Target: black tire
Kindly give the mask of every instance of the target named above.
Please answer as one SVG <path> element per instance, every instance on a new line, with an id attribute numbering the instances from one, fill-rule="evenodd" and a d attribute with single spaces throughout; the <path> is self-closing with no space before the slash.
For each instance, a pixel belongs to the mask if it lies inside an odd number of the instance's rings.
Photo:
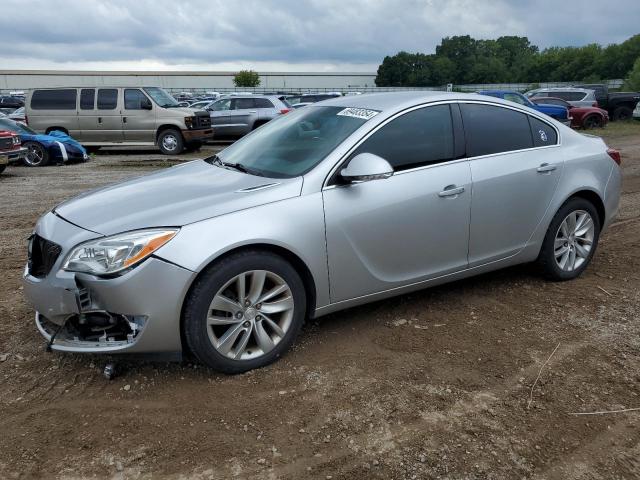
<path id="1" fill-rule="evenodd" d="M 583 128 L 586 129 L 599 128 L 603 127 L 603 120 L 600 116 L 596 115 L 588 115 L 583 121 Z"/>
<path id="2" fill-rule="evenodd" d="M 304 323 L 306 311 L 306 297 L 304 285 L 297 271 L 283 258 L 271 252 L 254 250 L 246 250 L 226 257 L 208 268 L 195 282 L 186 298 L 183 313 L 183 332 L 188 348 L 202 363 L 218 371 L 229 374 L 235 374 L 262 367 L 274 362 L 290 348 Z M 211 303 L 218 292 L 231 280 L 243 273 L 256 270 L 265 270 L 281 277 L 289 287 L 294 302 L 293 313 L 288 329 L 272 350 L 256 358 L 237 360 L 224 355 L 215 348 L 209 337 L 209 329 L 214 328 L 207 325 L 207 317 Z"/>
<path id="3" fill-rule="evenodd" d="M 626 106 L 619 106 L 614 109 L 613 116 L 613 120 L 616 121 L 621 121 L 628 120 L 632 118 L 633 111 L 630 107 Z"/>
<path id="4" fill-rule="evenodd" d="M 6 168 L 7 165 L 5 164 L 1 165 L 0 166 L 0 174 L 3 173 Z"/>
<path id="5" fill-rule="evenodd" d="M 180 131 L 172 128 L 161 131 L 158 137 L 158 146 L 163 154 L 168 155 L 177 155 L 183 152 L 184 148 L 184 140 Z"/>
<path id="6" fill-rule="evenodd" d="M 88 154 L 93 154 L 97 153 L 100 149 L 102 147 L 98 146 L 86 146 L 84 147 Z"/>
<path id="7" fill-rule="evenodd" d="M 49 164 L 50 158 L 47 149 L 39 143 L 31 141 L 27 141 L 21 145 L 28 150 L 26 155 L 23 160 L 24 165 L 30 167 L 40 167 L 45 166 Z"/>
<path id="8" fill-rule="evenodd" d="M 263 125 L 264 125 L 269 122 L 267 121 L 261 120 L 257 120 L 253 125 L 252 130 L 255 130 Z"/>
<path id="9" fill-rule="evenodd" d="M 68 132 L 65 128 L 61 127 L 50 127 L 52 128 L 48 128 L 45 132 L 47 135 L 54 131 L 59 131 L 67 135 L 68 135 Z"/>
<path id="10" fill-rule="evenodd" d="M 566 201 L 556 214 L 553 219 L 546 233 L 540 253 L 537 262 L 545 277 L 554 281 L 563 281 L 575 279 L 586 269 L 594 255 L 597 248 L 601 227 L 598 213 L 592 202 L 580 197 L 573 197 Z M 562 223 L 569 214 L 576 211 L 585 211 L 590 215 L 594 225 L 594 229 L 591 248 L 583 263 L 572 271 L 568 271 L 561 269 L 556 260 L 555 253 L 555 244 L 556 236 Z"/>

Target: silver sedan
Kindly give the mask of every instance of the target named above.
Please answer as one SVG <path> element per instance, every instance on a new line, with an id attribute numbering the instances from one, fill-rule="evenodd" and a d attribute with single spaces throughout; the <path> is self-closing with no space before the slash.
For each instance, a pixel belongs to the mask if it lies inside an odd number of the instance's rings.
<path id="1" fill-rule="evenodd" d="M 235 373 L 266 365 L 288 351 L 307 318 L 520 263 L 537 262 L 543 275 L 553 280 L 572 280 L 583 272 L 594 255 L 600 234 L 617 214 L 621 182 L 620 155 L 595 137 L 582 135 L 529 108 L 489 97 L 454 93 L 401 92 L 343 97 L 308 106 L 270 122 L 216 155 L 86 194 L 58 205 L 39 220 L 29 243 L 29 260 L 24 272 L 25 293 L 36 310 L 36 325 L 53 350 L 79 352 L 192 353 L 203 363 L 223 372 Z"/>

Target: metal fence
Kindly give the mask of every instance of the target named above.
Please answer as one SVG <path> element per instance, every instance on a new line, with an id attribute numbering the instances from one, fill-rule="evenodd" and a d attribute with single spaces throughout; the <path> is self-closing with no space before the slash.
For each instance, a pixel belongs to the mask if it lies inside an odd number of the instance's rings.
<path id="1" fill-rule="evenodd" d="M 241 92 L 249 92 L 257 94 L 269 93 L 274 94 L 293 94 L 316 93 L 338 92 L 344 94 L 350 92 L 368 93 L 402 91 L 447 91 L 447 85 L 434 87 L 359 87 L 355 86 L 347 88 L 282 88 L 278 89 L 261 87 L 251 88 L 242 87 L 232 88 L 221 87 L 199 88 L 166 88 L 168 92 L 175 96 L 186 93 L 196 96 L 206 95 L 210 92 L 226 93 Z M 523 92 L 535 88 L 549 88 L 570 86 L 581 82 L 552 82 L 530 83 L 511 83 L 477 84 L 452 85 L 453 91 L 470 92 L 488 89 L 513 90 Z M 621 79 L 612 79 L 599 82 L 607 84 L 610 89 L 620 89 L 625 81 Z M 20 89 L 0 90 L 0 94 L 7 95 Z"/>

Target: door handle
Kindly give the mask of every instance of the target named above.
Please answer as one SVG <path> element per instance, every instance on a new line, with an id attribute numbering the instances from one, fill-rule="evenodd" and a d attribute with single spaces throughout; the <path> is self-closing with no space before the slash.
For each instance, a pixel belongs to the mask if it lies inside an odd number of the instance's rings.
<path id="1" fill-rule="evenodd" d="M 557 166 L 546 163 L 543 163 L 535 170 L 539 173 L 548 173 L 557 169 Z"/>
<path id="2" fill-rule="evenodd" d="M 457 196 L 465 191 L 465 187 L 457 187 L 454 185 L 450 185 L 446 187 L 445 186 L 444 190 L 438 193 L 438 196 L 441 197 Z"/>
<path id="3" fill-rule="evenodd" d="M 102 122 L 102 117 L 98 117 L 98 123 L 101 124 Z"/>
<path id="4" fill-rule="evenodd" d="M 123 123 L 127 123 L 127 117 L 122 117 L 122 119 Z"/>

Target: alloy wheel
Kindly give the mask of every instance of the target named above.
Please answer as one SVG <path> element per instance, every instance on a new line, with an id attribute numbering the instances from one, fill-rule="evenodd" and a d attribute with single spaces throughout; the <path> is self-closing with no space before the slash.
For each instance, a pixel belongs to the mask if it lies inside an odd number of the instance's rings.
<path id="1" fill-rule="evenodd" d="M 590 214 L 584 210 L 575 210 L 567 215 L 561 224 L 556 234 L 554 244 L 554 257 L 559 268 L 564 271 L 573 271 L 577 269 L 587 261 L 593 246 L 595 227 L 594 222 Z"/>
<path id="2" fill-rule="evenodd" d="M 40 145 L 32 143 L 28 145 L 28 150 L 25 157 L 25 162 L 30 166 L 39 166 L 42 162 L 44 158 L 45 153 L 43 149 Z"/>
<path id="3" fill-rule="evenodd" d="M 292 322 L 294 311 L 294 302 L 291 289 L 284 279 L 272 272 L 264 270 L 254 270 L 239 274 L 225 284 L 215 295 L 207 312 L 207 333 L 212 344 L 219 353 L 234 360 L 247 360 L 256 358 L 268 353 L 284 338 Z"/>

